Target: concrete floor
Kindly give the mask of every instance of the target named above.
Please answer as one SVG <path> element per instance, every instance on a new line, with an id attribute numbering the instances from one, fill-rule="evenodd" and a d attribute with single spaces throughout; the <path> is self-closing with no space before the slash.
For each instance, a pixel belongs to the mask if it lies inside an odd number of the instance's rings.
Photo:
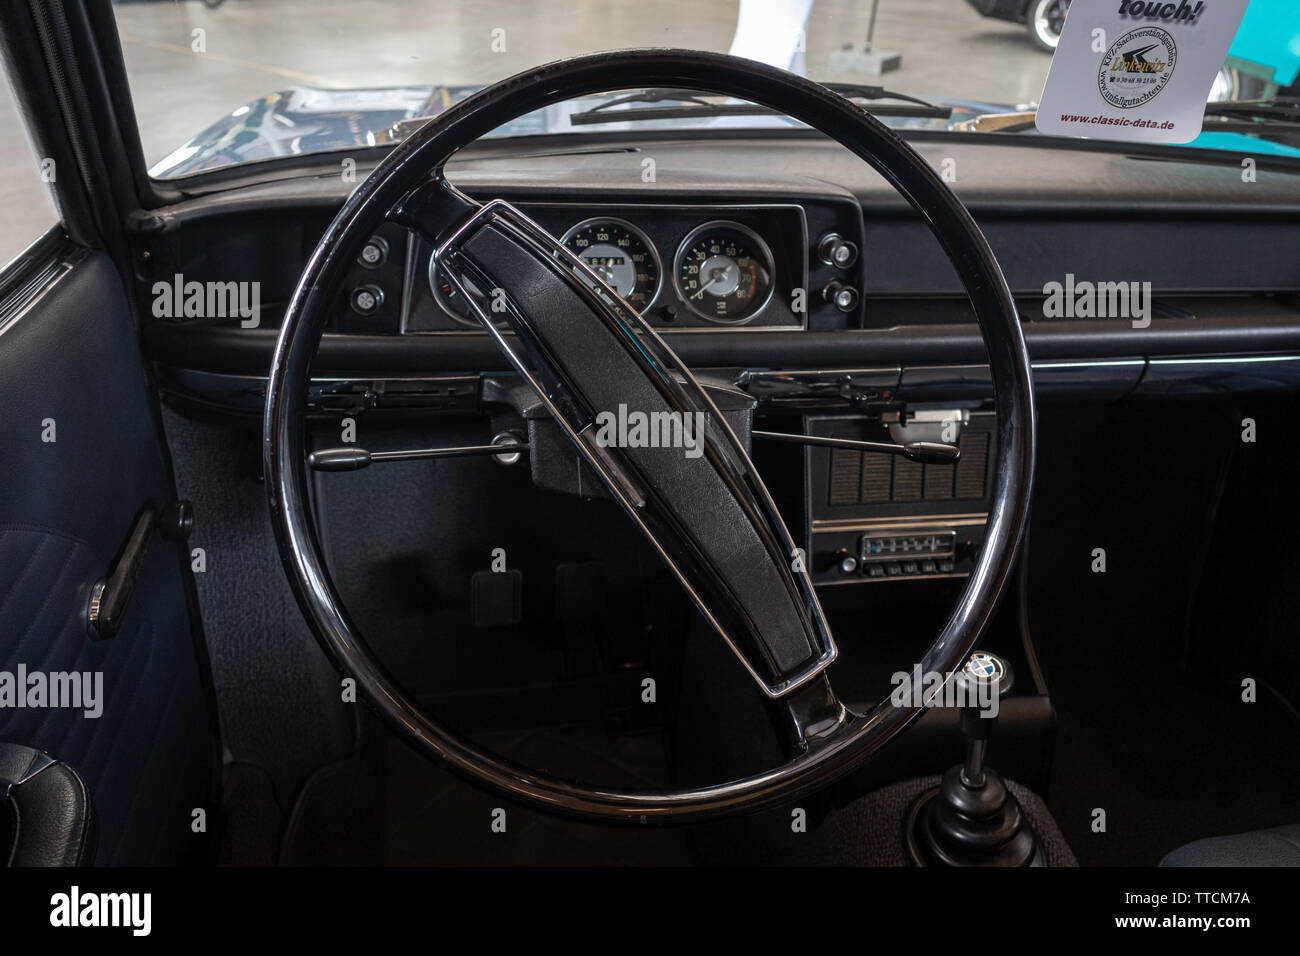
<path id="1" fill-rule="evenodd" d="M 487 83 L 544 61 L 586 52 L 641 46 L 675 46 L 728 52 L 736 32 L 739 0 L 299 0 L 227 0 L 214 10 L 195 0 L 118 3 L 117 18 L 147 161 L 154 163 L 221 116 L 261 94 L 293 85 L 345 88 L 437 83 Z M 911 93 L 1013 103 L 1037 99 L 1051 58 L 1030 45 L 1023 26 L 981 18 L 965 0 L 879 0 L 875 47 L 903 53 L 901 68 L 882 77 L 833 67 L 831 55 L 847 44 L 861 46 L 867 35 L 870 0 L 746 0 L 746 17 L 754 10 L 763 48 L 783 46 L 771 36 L 794 32 L 778 25 L 782 11 L 812 3 L 806 29 L 805 72 L 815 79 L 880 83 Z M 0 98 L 0 162 L 20 173 L 0 179 L 0 198 L 9 214 L 0 230 L 0 261 L 6 261 L 54 220 L 33 165 L 8 97 Z M 494 31 L 504 31 L 504 51 L 494 51 Z M 201 29 L 204 52 L 194 52 L 195 31 Z"/>

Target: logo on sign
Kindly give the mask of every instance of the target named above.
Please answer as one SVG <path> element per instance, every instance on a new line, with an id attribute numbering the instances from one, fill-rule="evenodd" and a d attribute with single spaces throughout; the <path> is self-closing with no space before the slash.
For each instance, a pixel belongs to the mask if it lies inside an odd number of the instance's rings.
<path id="1" fill-rule="evenodd" d="M 1106 52 L 1098 73 L 1098 86 L 1101 96 L 1111 105 L 1120 109 L 1131 109 L 1149 102 L 1163 90 L 1172 77 L 1177 57 L 1176 43 L 1170 33 L 1158 27 L 1150 26 L 1134 30 L 1120 37 Z"/>

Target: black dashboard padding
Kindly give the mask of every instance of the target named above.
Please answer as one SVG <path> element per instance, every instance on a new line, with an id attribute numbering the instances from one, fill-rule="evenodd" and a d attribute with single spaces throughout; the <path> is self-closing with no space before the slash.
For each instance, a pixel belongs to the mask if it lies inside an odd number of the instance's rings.
<path id="1" fill-rule="evenodd" d="M 883 363 L 921 364 L 940 363 L 985 364 L 987 356 L 976 325 L 957 323 L 826 332 L 706 332 L 664 333 L 665 341 L 689 368 L 722 367 L 805 369 L 876 367 Z M 1144 356 L 1203 355 L 1300 351 L 1300 317 L 1263 317 L 1246 320 L 1235 318 L 1153 318 L 1149 328 L 1139 330 L 1113 320 L 1038 320 L 1024 324 L 1025 340 L 1034 361 Z M 478 372 L 503 368 L 501 354 L 486 335 L 401 336 L 324 334 L 313 367 L 317 373 L 365 371 L 369 376 L 390 372 Z M 152 322 L 142 331 L 147 356 L 169 366 L 235 374 L 267 375 L 277 336 L 276 330 Z"/>
<path id="2" fill-rule="evenodd" d="M 749 517 L 707 455 L 689 456 L 683 447 L 624 447 L 617 449 L 645 482 L 648 492 L 659 497 L 680 523 L 681 531 L 737 597 L 763 646 L 756 648 L 769 672 L 763 675 L 771 681 L 790 673 L 820 654 L 807 635 L 795 594 L 791 593 Z M 566 283 L 556 280 L 553 270 L 497 228 L 480 229 L 464 243 L 464 251 L 530 318 L 534 334 L 581 390 L 591 412 L 619 414 L 620 409 L 647 415 L 674 414 L 673 406 L 633 358 L 628 348 L 594 315 L 590 306 Z"/>
<path id="3" fill-rule="evenodd" d="M 6 865 L 18 867 L 54 867 L 91 865 L 94 857 L 96 829 L 94 809 L 89 790 L 73 768 L 29 747 L 0 742 L 0 791 L 5 797 L 3 809 L 10 814 L 11 841 L 5 858 Z"/>

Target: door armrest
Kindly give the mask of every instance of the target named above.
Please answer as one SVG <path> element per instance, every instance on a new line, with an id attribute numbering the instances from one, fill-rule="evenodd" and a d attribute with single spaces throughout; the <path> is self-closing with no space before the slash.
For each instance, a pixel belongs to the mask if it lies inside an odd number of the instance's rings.
<path id="1" fill-rule="evenodd" d="M 0 845 L 0 856 L 9 866 L 88 866 L 93 861 L 96 832 L 94 810 L 89 790 L 73 768 L 41 751 L 18 744 L 0 742 L 0 802 L 8 819 L 9 846 Z"/>

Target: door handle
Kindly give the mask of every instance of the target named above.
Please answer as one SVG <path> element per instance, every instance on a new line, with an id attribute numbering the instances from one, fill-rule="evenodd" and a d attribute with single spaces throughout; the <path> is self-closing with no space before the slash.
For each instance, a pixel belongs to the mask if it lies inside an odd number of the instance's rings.
<path id="1" fill-rule="evenodd" d="M 137 517 L 115 564 L 107 577 L 92 587 L 87 613 L 91 635 L 99 639 L 111 639 L 120 627 L 125 611 L 144 565 L 155 529 L 167 540 L 180 541 L 187 539 L 193 527 L 193 505 L 188 500 L 180 499 L 166 506 L 160 514 L 150 507 L 146 507 Z"/>

